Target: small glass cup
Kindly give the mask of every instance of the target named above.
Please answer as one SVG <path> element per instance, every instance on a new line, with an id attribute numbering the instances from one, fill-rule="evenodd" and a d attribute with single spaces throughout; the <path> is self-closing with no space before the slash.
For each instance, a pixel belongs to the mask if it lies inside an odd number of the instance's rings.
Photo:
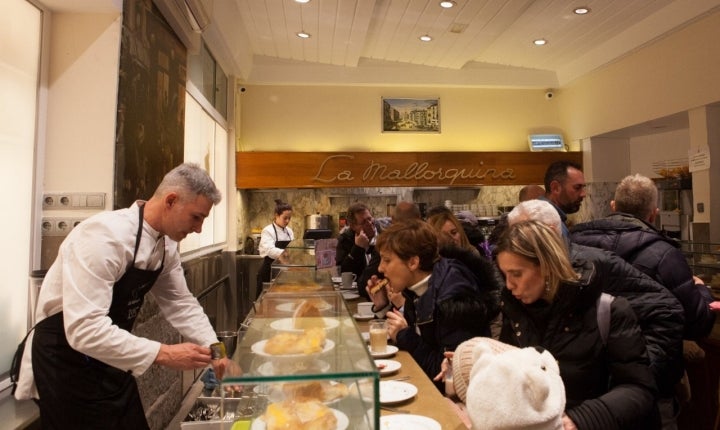
<path id="1" fill-rule="evenodd" d="M 386 352 L 387 348 L 387 332 L 386 321 L 379 319 L 369 321 L 369 328 L 370 348 L 371 352 L 376 353 L 382 353 Z"/>

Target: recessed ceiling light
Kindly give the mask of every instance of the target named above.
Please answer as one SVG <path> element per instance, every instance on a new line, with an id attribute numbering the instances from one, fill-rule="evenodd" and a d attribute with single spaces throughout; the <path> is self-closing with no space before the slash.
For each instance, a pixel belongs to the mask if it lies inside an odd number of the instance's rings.
<path id="1" fill-rule="evenodd" d="M 295 0 L 295 2 L 305 4 L 305 3 L 309 3 L 310 0 Z"/>
<path id="2" fill-rule="evenodd" d="M 443 8 L 448 8 L 448 9 L 453 7 L 456 5 L 455 1 L 449 0 L 443 0 L 445 1 L 440 1 L 439 5 Z"/>
<path id="3" fill-rule="evenodd" d="M 296 33 L 297 36 L 301 38 L 306 39 L 311 37 L 311 35 L 303 31 Z"/>
<path id="4" fill-rule="evenodd" d="M 586 7 L 578 7 L 574 9 L 574 13 L 580 15 L 588 14 L 591 11 L 590 8 Z"/>
<path id="5" fill-rule="evenodd" d="M 426 34 L 421 36 L 420 35 L 419 39 L 424 42 L 427 42 L 432 41 L 432 37 Z"/>
<path id="6" fill-rule="evenodd" d="M 533 41 L 533 45 L 534 44 L 537 46 L 542 46 L 547 44 L 547 41 L 548 40 L 540 38 L 542 39 L 537 39 Z"/>

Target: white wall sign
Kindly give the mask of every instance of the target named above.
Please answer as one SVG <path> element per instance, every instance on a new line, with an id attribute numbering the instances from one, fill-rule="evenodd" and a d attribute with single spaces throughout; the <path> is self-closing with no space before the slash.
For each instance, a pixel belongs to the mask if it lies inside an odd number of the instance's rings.
<path id="1" fill-rule="evenodd" d="M 692 148 L 688 151 L 689 165 L 689 171 L 692 172 L 704 170 L 708 170 L 710 167 L 710 153 L 708 145 L 700 147 Z"/>

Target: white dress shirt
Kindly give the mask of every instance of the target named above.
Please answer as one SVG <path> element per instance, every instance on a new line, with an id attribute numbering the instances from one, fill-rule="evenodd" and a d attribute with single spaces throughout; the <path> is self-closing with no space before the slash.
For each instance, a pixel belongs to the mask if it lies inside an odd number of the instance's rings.
<path id="1" fill-rule="evenodd" d="M 55 261 L 48 271 L 40 290 L 35 315 L 38 322 L 61 311 L 64 313 L 64 323 L 67 339 L 72 348 L 95 359 L 138 376 L 144 373 L 153 363 L 160 349 L 160 342 L 134 335 L 114 325 L 108 316 L 113 294 L 113 286 L 124 274 L 133 259 L 139 220 L 139 208 L 136 202 L 130 208 L 99 213 L 81 222 L 64 240 Z M 164 243 L 164 268 L 150 292 L 154 297 L 164 317 L 188 341 L 206 346 L 218 341 L 215 332 L 198 301 L 188 290 L 178 250 L 178 243 L 166 237 L 162 238 L 149 224 L 143 222 L 142 237 L 135 261 L 135 267 L 150 270 L 159 268 L 163 255 L 162 244 Z M 31 360 L 32 332 L 26 343 L 16 395 L 17 399 L 37 398 L 38 394 L 34 384 Z"/>

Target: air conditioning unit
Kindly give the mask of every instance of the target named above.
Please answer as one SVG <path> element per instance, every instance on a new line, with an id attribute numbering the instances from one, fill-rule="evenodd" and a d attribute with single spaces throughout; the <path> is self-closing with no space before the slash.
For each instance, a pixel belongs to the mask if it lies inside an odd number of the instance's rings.
<path id="1" fill-rule="evenodd" d="M 566 151 L 566 149 L 562 135 L 556 134 L 533 134 L 528 136 L 528 142 L 531 151 Z"/>
<path id="2" fill-rule="evenodd" d="M 200 47 L 200 35 L 203 31 L 211 22 L 213 4 L 213 0 L 153 0 L 153 1 L 172 28 L 190 52 L 197 52 Z"/>

